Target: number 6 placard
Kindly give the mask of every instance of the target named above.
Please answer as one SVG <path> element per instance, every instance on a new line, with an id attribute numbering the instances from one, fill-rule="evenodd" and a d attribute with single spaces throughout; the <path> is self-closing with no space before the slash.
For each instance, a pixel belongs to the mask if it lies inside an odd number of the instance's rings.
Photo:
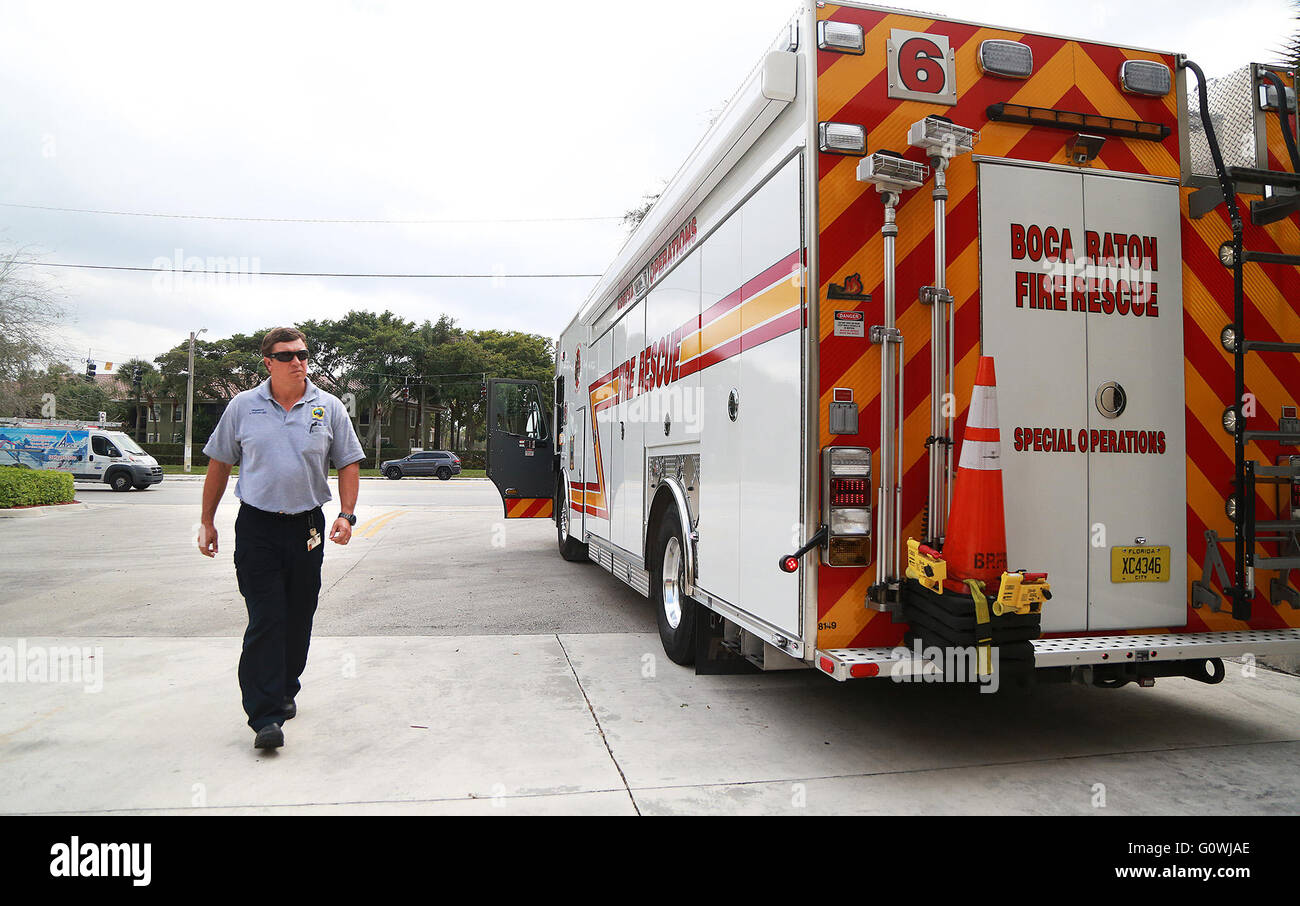
<path id="1" fill-rule="evenodd" d="M 888 76 L 888 97 L 947 105 L 955 105 L 957 101 L 954 55 L 947 37 L 939 34 L 922 33 L 893 29 L 887 44 Z"/>

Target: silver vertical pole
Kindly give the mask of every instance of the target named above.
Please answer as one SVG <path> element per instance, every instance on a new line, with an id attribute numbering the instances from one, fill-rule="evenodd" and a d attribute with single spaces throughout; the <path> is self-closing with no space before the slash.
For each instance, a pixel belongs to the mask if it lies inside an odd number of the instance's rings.
<path id="1" fill-rule="evenodd" d="M 187 376 L 188 374 L 186 404 L 184 454 L 183 468 L 185 473 L 190 473 L 192 465 L 192 424 L 194 349 L 196 334 L 192 331 L 189 338 Z"/>
<path id="2" fill-rule="evenodd" d="M 897 579 L 896 546 L 898 490 L 896 437 L 898 433 L 895 408 L 898 403 L 895 392 L 898 379 L 893 337 L 896 327 L 895 246 L 898 231 L 895 219 L 895 209 L 900 196 L 892 192 L 882 192 L 885 212 L 882 230 L 884 295 L 884 320 L 881 338 L 881 404 L 880 447 L 881 451 L 879 532 L 877 566 L 877 581 L 882 584 Z"/>
<path id="3" fill-rule="evenodd" d="M 937 543 L 945 534 L 947 514 L 946 478 L 947 474 L 948 446 L 943 442 L 948 436 L 944 429 L 945 421 L 944 412 L 945 364 L 949 357 L 951 339 L 946 330 L 947 316 L 951 309 L 946 284 L 946 203 L 949 194 L 946 185 L 947 159 L 935 156 L 931 161 L 934 173 L 934 189 L 932 195 L 934 202 L 935 290 L 932 306 L 932 333 L 931 434 L 933 439 L 930 450 L 931 495 L 928 502 L 930 540 Z"/>
<path id="4" fill-rule="evenodd" d="M 194 353 L 196 337 L 207 330 L 206 328 L 190 333 L 189 344 L 187 374 L 188 372 L 185 423 L 184 455 L 183 464 L 184 472 L 190 473 L 192 464 L 192 433 L 193 411 L 194 367 Z"/>

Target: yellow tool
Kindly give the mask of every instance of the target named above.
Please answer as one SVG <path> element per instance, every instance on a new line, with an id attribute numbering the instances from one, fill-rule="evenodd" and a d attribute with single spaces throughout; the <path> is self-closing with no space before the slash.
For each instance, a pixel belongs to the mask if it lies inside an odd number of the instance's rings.
<path id="1" fill-rule="evenodd" d="M 937 594 L 942 594 L 944 581 L 947 576 L 946 564 L 940 553 L 914 539 L 908 538 L 908 566 L 905 574 Z"/>
<path id="2" fill-rule="evenodd" d="M 1000 616 L 1010 612 L 1023 615 L 1041 613 L 1042 604 L 1051 598 L 1050 585 L 1047 581 L 1047 573 L 1028 573 L 1021 571 L 1012 573 L 1003 573 L 1000 586 L 993 610 L 995 615 Z"/>

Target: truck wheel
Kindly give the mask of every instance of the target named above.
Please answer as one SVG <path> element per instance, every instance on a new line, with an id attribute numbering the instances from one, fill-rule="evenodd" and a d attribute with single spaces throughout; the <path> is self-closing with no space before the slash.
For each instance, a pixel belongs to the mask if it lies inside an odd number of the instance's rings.
<path id="1" fill-rule="evenodd" d="M 396 467 L 390 467 L 385 473 L 386 477 L 391 480 L 399 480 L 402 476 L 400 469 Z"/>
<path id="2" fill-rule="evenodd" d="M 570 513 L 568 496 L 566 492 L 563 477 L 557 485 L 555 503 L 556 511 L 557 536 L 560 555 L 564 560 L 572 562 L 589 562 L 589 552 L 588 545 L 569 535 Z"/>
<path id="3" fill-rule="evenodd" d="M 123 492 L 130 490 L 132 486 L 132 482 L 129 474 L 122 472 L 116 472 L 107 480 L 114 491 Z"/>
<path id="4" fill-rule="evenodd" d="M 661 640 L 666 654 L 676 664 L 688 666 L 694 663 L 699 605 L 682 592 L 685 560 L 683 555 L 681 521 L 675 507 L 669 507 L 658 524 L 651 550 L 653 557 L 650 567 L 651 598 L 654 603 Z"/>
<path id="5" fill-rule="evenodd" d="M 445 467 L 440 467 L 437 471 L 436 475 L 438 479 L 445 481 L 449 480 L 451 476 L 451 473 L 449 469 Z"/>

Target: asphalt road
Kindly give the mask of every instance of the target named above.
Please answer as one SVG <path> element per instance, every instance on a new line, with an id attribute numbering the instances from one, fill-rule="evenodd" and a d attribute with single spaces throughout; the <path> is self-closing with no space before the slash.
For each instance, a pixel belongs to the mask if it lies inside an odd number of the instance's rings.
<path id="1" fill-rule="evenodd" d="M 596 566 L 560 560 L 549 520 L 506 521 L 492 485 L 482 480 L 362 481 L 356 538 L 345 548 L 327 543 L 323 590 L 297 718 L 286 726 L 287 746 L 273 755 L 256 752 L 240 706 L 235 671 L 245 619 L 231 561 L 236 500 L 229 493 L 219 509 L 220 554 L 212 561 L 198 554 L 195 538 L 202 482 L 169 478 L 159 488 L 122 494 L 89 484 L 77 490 L 85 506 L 35 518 L 0 518 L 0 665 L 15 652 L 76 646 L 93 657 L 101 684 L 0 679 L 0 813 L 845 814 L 1243 815 L 1300 813 L 1300 677 L 1232 665 L 1220 686 L 1163 678 L 1152 689 L 1042 686 L 1031 695 L 983 695 L 941 684 L 899 686 L 882 679 L 838 684 L 813 670 L 740 676 L 701 676 L 664 658 L 649 603 Z"/>
<path id="2" fill-rule="evenodd" d="M 549 520 L 506 520 L 494 487 L 484 479 L 362 480 L 354 539 L 346 546 L 326 543 L 322 591 L 314 631 L 318 635 L 422 635 L 571 633 L 656 631 L 648 601 L 592 565 L 567 563 L 556 554 L 554 526 Z M 202 480 L 170 478 L 148 490 L 118 493 L 101 484 L 77 484 L 77 499 L 90 505 L 88 511 L 0 521 L 0 583 L 10 591 L 0 605 L 0 635 L 193 636 L 242 636 L 247 617 L 233 568 L 234 522 L 239 505 L 233 477 L 217 513 L 219 553 L 213 560 L 203 557 L 196 547 Z"/>

